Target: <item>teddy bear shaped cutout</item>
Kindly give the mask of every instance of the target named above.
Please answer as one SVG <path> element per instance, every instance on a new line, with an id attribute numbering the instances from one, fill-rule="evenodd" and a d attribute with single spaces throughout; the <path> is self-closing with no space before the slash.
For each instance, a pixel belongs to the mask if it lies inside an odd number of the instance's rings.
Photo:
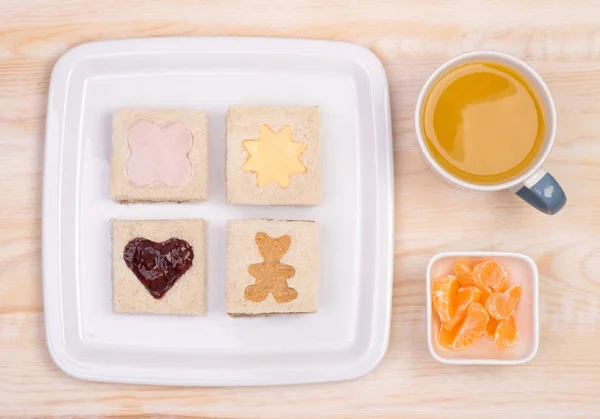
<path id="1" fill-rule="evenodd" d="M 264 260 L 263 262 L 250 265 L 248 269 L 249 274 L 256 280 L 255 283 L 245 288 L 244 294 L 246 299 L 255 302 L 260 302 L 265 300 L 270 292 L 272 294 L 277 303 L 289 302 L 297 298 L 298 293 L 295 289 L 288 286 L 287 280 L 295 275 L 295 271 L 294 267 L 281 263 L 281 259 L 287 252 L 291 244 L 291 239 L 289 235 L 284 235 L 277 238 L 273 238 L 262 232 L 258 232 L 255 237 L 255 241 L 259 251 Z"/>

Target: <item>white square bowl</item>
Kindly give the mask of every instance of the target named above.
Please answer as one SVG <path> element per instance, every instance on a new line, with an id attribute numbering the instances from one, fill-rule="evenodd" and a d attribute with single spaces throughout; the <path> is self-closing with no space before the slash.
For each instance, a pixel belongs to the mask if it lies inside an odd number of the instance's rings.
<path id="1" fill-rule="evenodd" d="M 529 257 L 520 253 L 497 252 L 448 252 L 435 255 L 431 260 L 427 269 L 427 282 L 426 293 L 428 346 L 432 356 L 440 362 L 450 364 L 474 364 L 507 365 L 523 364 L 533 359 L 537 352 L 539 345 L 539 278 L 536 263 Z M 434 310 L 431 298 L 431 285 L 433 280 L 438 277 L 454 273 L 454 265 L 457 259 L 465 259 L 472 265 L 484 260 L 492 260 L 502 264 L 507 272 L 510 285 L 521 285 L 522 289 L 521 297 L 515 313 L 515 322 L 519 333 L 517 344 L 509 349 L 503 350 L 498 349 L 493 341 L 483 337 L 473 344 L 462 350 L 453 351 L 441 346 L 438 341 L 438 335 L 441 325 L 438 317 Z"/>
<path id="2" fill-rule="evenodd" d="M 47 117 L 44 180 L 43 231 L 44 309 L 48 349 L 56 364 L 66 372 L 82 379 L 168 385 L 263 385 L 320 382 L 354 378 L 373 370 L 387 349 L 391 308 L 393 247 L 393 197 L 392 138 L 387 79 L 380 61 L 367 49 L 346 43 L 304 40 L 245 38 L 155 38 L 91 43 L 71 49 L 56 64 L 51 76 Z M 229 105 L 319 106 L 321 117 L 321 170 L 322 204 L 316 207 L 267 207 L 232 205 L 225 203 L 225 117 Z M 208 309 L 205 317 L 116 314 L 112 312 L 109 219 L 163 219 L 202 218 L 207 221 L 207 265 Z M 108 194 L 112 112 L 119 108 L 203 109 L 209 113 L 209 189 L 207 203 L 145 203 L 125 205 L 111 201 Z M 304 315 L 246 318 L 230 318 L 225 310 L 225 267 L 227 219 L 262 218 L 317 221 L 321 232 L 319 313 Z"/>

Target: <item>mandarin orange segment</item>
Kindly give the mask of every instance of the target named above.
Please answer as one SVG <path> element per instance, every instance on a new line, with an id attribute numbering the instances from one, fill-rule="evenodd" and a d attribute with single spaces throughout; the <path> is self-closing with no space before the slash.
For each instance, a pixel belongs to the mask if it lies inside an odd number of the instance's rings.
<path id="1" fill-rule="evenodd" d="M 485 330 L 489 320 L 489 316 L 482 304 L 475 302 L 470 305 L 465 318 L 463 322 L 459 325 L 452 345 L 453 349 L 461 349 L 465 348 L 473 343 L 482 336 Z"/>
<path id="2" fill-rule="evenodd" d="M 497 320 L 491 316 L 490 316 L 488 324 L 484 333 L 485 336 L 492 340 L 495 340 L 495 335 L 498 324 L 498 320 Z"/>
<path id="3" fill-rule="evenodd" d="M 513 314 L 520 299 L 521 291 L 521 286 L 514 286 L 507 291 L 502 293 L 495 293 L 488 298 L 485 304 L 485 307 L 491 316 L 498 320 L 504 320 Z"/>
<path id="4" fill-rule="evenodd" d="M 431 286 L 432 290 L 432 299 L 433 305 L 440 318 L 442 323 L 447 323 L 451 321 L 453 317 L 455 299 L 460 286 L 460 284 L 456 277 L 452 275 L 447 275 L 436 279 L 433 281 Z"/>
<path id="5" fill-rule="evenodd" d="M 507 280 L 506 282 L 503 282 L 501 286 L 499 286 L 496 288 L 494 290 L 501 293 L 508 291 L 509 287 L 510 289 L 510 284 Z"/>
<path id="6" fill-rule="evenodd" d="M 438 339 L 440 345 L 447 349 L 454 349 L 453 346 L 454 340 L 456 336 L 454 331 L 450 331 L 444 328 L 445 327 L 440 327 Z"/>
<path id="7" fill-rule="evenodd" d="M 457 278 L 463 287 L 467 287 L 476 286 L 473 276 L 472 271 L 467 261 L 459 259 L 455 264 L 455 271 Z"/>
<path id="8" fill-rule="evenodd" d="M 473 276 L 476 284 L 480 287 L 486 287 L 491 295 L 491 290 L 498 292 L 503 292 L 507 291 L 509 287 L 508 276 L 504 268 L 498 263 L 494 261 L 485 261 L 476 265 L 473 269 Z"/>
<path id="9" fill-rule="evenodd" d="M 450 331 L 456 327 L 464 318 L 471 303 L 479 301 L 483 292 L 474 286 L 462 288 L 457 292 L 454 304 L 454 308 L 451 321 L 443 324 L 443 328 Z"/>
<path id="10" fill-rule="evenodd" d="M 481 283 L 481 279 L 480 275 L 476 275 L 476 271 L 474 267 L 473 272 L 473 277 L 475 284 L 482 292 L 482 296 L 480 301 L 483 305 L 485 302 L 489 297 L 493 291 L 482 282 Z"/>
<path id="11" fill-rule="evenodd" d="M 480 289 L 481 293 L 481 295 L 479 301 L 481 304 L 485 306 L 486 301 L 488 300 L 491 295 L 492 291 L 489 288 L 485 287 L 477 287 Z"/>
<path id="12" fill-rule="evenodd" d="M 517 339 L 518 333 L 513 315 L 504 320 L 499 323 L 494 336 L 494 340 L 499 349 L 503 349 L 508 348 L 513 346 L 517 343 Z"/>

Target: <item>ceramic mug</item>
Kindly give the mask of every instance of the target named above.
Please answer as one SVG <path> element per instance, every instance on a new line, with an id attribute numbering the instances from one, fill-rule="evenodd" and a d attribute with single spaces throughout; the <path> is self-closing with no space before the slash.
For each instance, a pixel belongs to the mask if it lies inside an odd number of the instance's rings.
<path id="1" fill-rule="evenodd" d="M 557 181 L 542 166 L 550 152 L 556 137 L 556 110 L 553 98 L 547 86 L 539 74 L 524 62 L 517 58 L 507 54 L 494 51 L 476 51 L 460 55 L 448 61 L 436 70 L 428 79 L 420 92 L 415 110 L 415 129 L 420 147 L 433 171 L 452 184 L 468 189 L 482 191 L 489 191 L 510 190 L 535 208 L 547 214 L 555 214 L 563 208 L 567 201 L 565 193 Z M 466 63 L 481 62 L 495 62 L 513 68 L 527 79 L 539 95 L 544 107 L 546 119 L 546 131 L 543 145 L 537 157 L 527 170 L 515 177 L 504 182 L 493 184 L 480 184 L 469 182 L 459 178 L 448 172 L 438 163 L 427 147 L 422 130 L 423 107 L 430 91 L 438 80 L 451 70 Z"/>

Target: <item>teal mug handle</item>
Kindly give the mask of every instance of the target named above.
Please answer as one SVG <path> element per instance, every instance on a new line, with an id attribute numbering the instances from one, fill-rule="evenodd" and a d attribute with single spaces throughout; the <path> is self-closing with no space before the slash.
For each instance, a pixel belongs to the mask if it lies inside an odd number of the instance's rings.
<path id="1" fill-rule="evenodd" d="M 566 194 L 560 185 L 551 174 L 540 168 L 528 179 L 512 189 L 518 196 L 535 208 L 544 213 L 549 215 L 553 215 L 559 212 L 565 205 L 567 201 Z"/>

